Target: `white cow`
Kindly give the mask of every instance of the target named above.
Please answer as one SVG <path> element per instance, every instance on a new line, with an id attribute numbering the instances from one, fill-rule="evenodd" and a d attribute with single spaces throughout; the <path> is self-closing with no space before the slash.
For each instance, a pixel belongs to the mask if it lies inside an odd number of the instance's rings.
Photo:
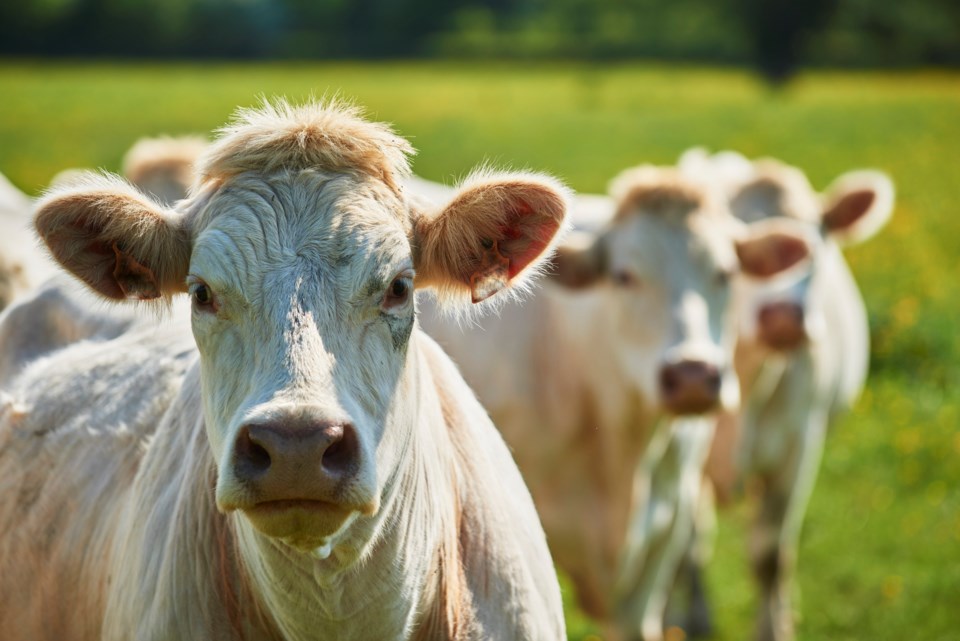
<path id="1" fill-rule="evenodd" d="M 6 177 L 0 174 L 0 310 L 6 307 L 13 299 L 35 287 L 54 273 L 54 267 L 40 249 L 30 226 L 31 199 L 9 182 Z"/>
<path id="2" fill-rule="evenodd" d="M 169 210 L 116 178 L 92 174 L 84 183 L 54 190 L 39 203 L 35 226 L 57 261 L 106 299 L 168 299 L 189 292 L 192 313 L 152 327 L 132 327 L 112 340 L 75 342 L 33 360 L 6 388 L 0 415 L 0 627 L 10 640 L 231 639 L 561 639 L 565 635 L 558 584 L 533 503 L 500 436 L 448 358 L 416 325 L 413 287 L 433 288 L 446 304 L 482 299 L 525 283 L 563 225 L 567 194 L 557 182 L 533 174 L 482 175 L 468 181 L 448 207 L 430 212 L 414 207 L 400 189 L 411 147 L 387 127 L 362 120 L 355 109 L 336 104 L 277 105 L 242 111 L 203 157 L 197 193 Z"/>
<path id="3" fill-rule="evenodd" d="M 643 167 L 624 172 L 612 185 L 611 215 L 601 225 L 603 198 L 591 196 L 583 228 L 600 228 L 584 248 L 560 247 L 551 281 L 529 302 L 505 305 L 499 316 L 466 328 L 436 313 L 422 315 L 424 326 L 450 352 L 512 448 L 536 501 L 555 559 L 573 579 L 582 608 L 603 623 L 610 638 L 637 634 L 634 604 L 649 601 L 659 574 L 621 576 L 633 497 L 643 506 L 649 490 L 635 487 L 634 474 L 643 455 L 663 442 L 671 422 L 662 416 L 694 416 L 737 404 L 737 382 L 730 364 L 735 333 L 727 315 L 731 274 L 738 270 L 737 247 L 788 259 L 779 266 L 785 270 L 804 258 L 805 240 L 784 229 L 739 241 L 744 228 L 727 213 L 724 201 L 670 169 Z M 670 539 L 671 524 L 643 535 L 659 544 L 649 546 L 651 567 L 661 563 L 661 541 Z M 442 197 L 444 188 L 411 181 L 410 188 L 427 196 Z M 712 421 L 688 417 L 687 422 L 712 430 Z"/>
<path id="4" fill-rule="evenodd" d="M 126 152 L 122 164 L 123 175 L 143 192 L 154 197 L 164 203 L 173 203 L 186 197 L 189 189 L 195 178 L 195 164 L 210 143 L 202 136 L 184 136 L 174 137 L 162 136 L 141 138 Z"/>
<path id="5" fill-rule="evenodd" d="M 894 191 L 890 178 L 877 171 L 854 171 L 839 177 L 822 196 L 815 192 L 801 171 L 770 159 L 750 163 L 728 151 L 712 159 L 729 187 L 731 210 L 739 219 L 756 224 L 779 225 L 782 216 L 804 223 L 817 232 L 809 273 L 792 282 L 748 282 L 736 296 L 740 323 L 736 362 L 745 404 L 739 422 L 728 416 L 720 425 L 712 465 L 707 468 L 724 496 L 731 495 L 731 483 L 748 475 L 758 481 L 760 506 L 751 534 L 750 549 L 751 563 L 762 592 L 757 632 L 758 639 L 782 641 L 794 637 L 790 596 L 802 520 L 817 474 L 827 430 L 833 420 L 853 405 L 861 390 L 868 370 L 869 330 L 864 303 L 839 247 L 868 239 L 884 225 L 893 211 Z M 742 166 L 746 161 L 751 169 L 731 180 L 730 166 Z M 697 171 L 710 171 L 697 160 Z"/>

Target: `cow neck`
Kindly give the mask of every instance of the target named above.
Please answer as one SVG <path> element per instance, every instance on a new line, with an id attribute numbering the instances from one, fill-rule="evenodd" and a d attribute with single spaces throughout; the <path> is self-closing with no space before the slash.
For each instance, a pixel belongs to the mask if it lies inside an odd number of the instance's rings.
<path id="1" fill-rule="evenodd" d="M 397 638 L 401 631 L 411 632 L 421 611 L 431 627 L 446 625 L 445 612 L 436 613 L 448 601 L 443 569 L 450 563 L 451 549 L 456 554 L 456 503 L 452 489 L 455 473 L 448 435 L 440 429 L 443 419 L 437 392 L 430 383 L 422 357 L 411 340 L 406 370 L 397 397 L 417 402 L 394 415 L 407 417 L 389 426 L 387 432 L 393 443 L 381 443 L 381 447 L 400 453 L 382 491 L 381 508 L 375 516 L 358 518 L 326 559 L 293 548 L 260 534 L 240 515 L 232 515 L 230 520 L 237 547 L 237 555 L 247 582 L 286 640 L 337 638 L 344 639 Z"/>

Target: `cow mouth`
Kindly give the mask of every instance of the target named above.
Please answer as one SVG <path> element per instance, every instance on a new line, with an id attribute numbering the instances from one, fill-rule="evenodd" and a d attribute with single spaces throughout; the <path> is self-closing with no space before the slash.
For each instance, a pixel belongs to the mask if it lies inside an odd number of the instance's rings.
<path id="1" fill-rule="evenodd" d="M 663 402 L 664 408 L 669 414 L 680 417 L 704 415 L 718 410 L 720 406 L 719 396 L 707 395 L 698 395 L 675 399 L 671 399 Z"/>
<path id="2" fill-rule="evenodd" d="M 240 509 L 255 529 L 272 538 L 280 539 L 291 546 L 305 550 L 311 550 L 325 545 L 331 537 L 344 528 L 358 512 L 353 508 L 321 500 L 307 499 L 284 499 L 259 502 L 249 507 Z"/>
<path id="3" fill-rule="evenodd" d="M 260 514 L 267 514 L 283 512 L 290 510 L 318 511 L 344 509 L 338 505 L 328 501 L 312 499 L 284 499 L 280 500 L 270 500 L 257 503 L 251 507 L 244 509 L 248 512 L 256 512 Z"/>
<path id="4" fill-rule="evenodd" d="M 807 335 L 801 328 L 788 331 L 784 330 L 776 332 L 761 332 L 761 339 L 764 344 L 771 349 L 780 352 L 789 352 L 799 348 L 806 344 L 807 340 Z"/>

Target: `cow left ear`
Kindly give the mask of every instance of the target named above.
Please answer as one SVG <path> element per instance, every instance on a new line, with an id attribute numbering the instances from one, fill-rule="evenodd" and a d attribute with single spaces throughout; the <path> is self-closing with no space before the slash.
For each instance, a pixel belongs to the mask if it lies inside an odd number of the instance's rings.
<path id="1" fill-rule="evenodd" d="M 894 187 L 890 178 L 880 171 L 861 170 L 846 173 L 835 180 L 827 190 L 823 198 L 824 206 L 822 217 L 822 225 L 825 232 L 842 244 L 854 244 L 868 239 L 883 227 L 891 216 L 894 202 Z"/>
<path id="2" fill-rule="evenodd" d="M 816 234 L 801 222 L 785 218 L 770 218 L 748 225 L 744 237 L 737 240 L 734 246 L 741 270 L 745 274 L 757 279 L 765 279 L 808 267 L 813 253 Z"/>
<path id="3" fill-rule="evenodd" d="M 468 296 L 473 303 L 479 303 L 506 289 L 522 289 L 549 255 L 565 225 L 570 200 L 568 190 L 558 181 L 543 175 L 524 173 L 484 174 L 468 178 L 448 204 L 437 212 L 414 216 L 414 233 L 416 286 L 433 288 L 440 302 L 456 302 Z"/>
<path id="4" fill-rule="evenodd" d="M 35 229 L 56 261 L 103 297 L 118 301 L 128 299 L 146 300 L 169 297 L 185 290 L 185 280 L 190 258 L 190 238 L 181 213 L 161 206 L 118 177 L 103 174 L 83 173 L 74 182 L 56 187 L 37 203 L 34 220 Z"/>

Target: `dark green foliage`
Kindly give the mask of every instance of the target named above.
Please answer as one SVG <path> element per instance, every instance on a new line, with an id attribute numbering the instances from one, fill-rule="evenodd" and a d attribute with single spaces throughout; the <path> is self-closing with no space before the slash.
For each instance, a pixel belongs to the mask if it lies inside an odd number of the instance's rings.
<path id="1" fill-rule="evenodd" d="M 39 56 L 64 55 L 169 58 L 374 58 L 448 56 L 459 58 L 553 58 L 598 60 L 646 58 L 750 64 L 776 83 L 786 79 L 802 64 L 874 66 L 960 65 L 960 3 L 951 0 L 633 0 L 38 0 L 0 3 L 0 54 Z"/>

